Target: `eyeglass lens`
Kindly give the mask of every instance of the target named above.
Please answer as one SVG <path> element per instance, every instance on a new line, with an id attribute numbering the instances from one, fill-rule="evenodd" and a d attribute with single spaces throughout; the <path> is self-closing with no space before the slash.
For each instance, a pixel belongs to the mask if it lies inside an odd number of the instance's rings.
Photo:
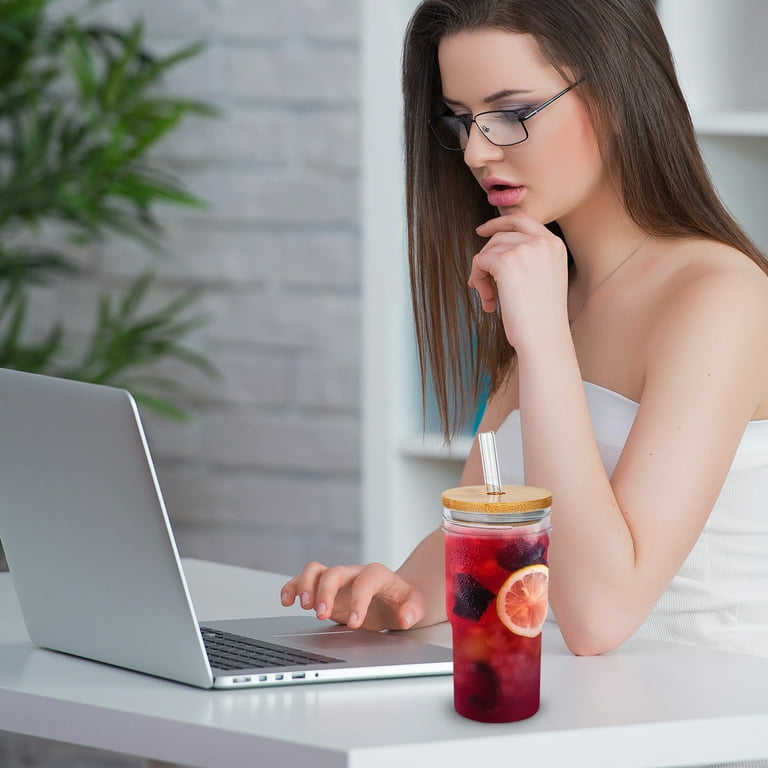
<path id="1" fill-rule="evenodd" d="M 446 115 L 432 119 L 430 123 L 435 137 L 442 146 L 449 149 L 465 149 L 473 122 L 477 124 L 479 129 L 489 141 L 497 145 L 512 145 L 524 141 L 528 136 L 524 123 L 519 120 L 516 113 L 508 112 L 487 112 L 476 116 L 474 120 L 468 116 L 464 117 Z"/>

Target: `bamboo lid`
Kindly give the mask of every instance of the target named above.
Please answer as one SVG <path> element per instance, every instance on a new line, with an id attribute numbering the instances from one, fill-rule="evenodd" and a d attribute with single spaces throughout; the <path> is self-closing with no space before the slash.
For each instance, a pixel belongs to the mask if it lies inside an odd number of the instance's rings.
<path id="1" fill-rule="evenodd" d="M 527 486 L 503 485 L 501 493 L 488 493 L 485 485 L 459 487 L 446 490 L 442 493 L 442 504 L 447 509 L 458 511 L 488 513 L 492 514 L 529 512 L 547 509 L 551 506 L 552 496 L 550 491 L 539 487 Z"/>

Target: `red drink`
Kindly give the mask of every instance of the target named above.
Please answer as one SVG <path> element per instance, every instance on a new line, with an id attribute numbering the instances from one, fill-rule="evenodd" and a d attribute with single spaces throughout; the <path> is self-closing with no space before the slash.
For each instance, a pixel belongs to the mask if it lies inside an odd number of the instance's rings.
<path id="1" fill-rule="evenodd" d="M 510 722 L 530 717 L 539 709 L 541 629 L 546 613 L 547 566 L 550 494 L 542 489 L 505 486 L 503 495 L 487 495 L 484 485 L 448 490 L 443 494 L 446 555 L 446 609 L 452 628 L 454 663 L 454 702 L 456 710 L 465 717 L 485 722 Z"/>

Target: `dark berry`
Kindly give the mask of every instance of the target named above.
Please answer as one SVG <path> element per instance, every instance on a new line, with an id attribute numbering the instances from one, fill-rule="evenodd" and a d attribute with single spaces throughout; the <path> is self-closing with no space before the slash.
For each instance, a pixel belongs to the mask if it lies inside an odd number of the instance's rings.
<path id="1" fill-rule="evenodd" d="M 479 583 L 475 578 L 468 574 L 460 573 L 454 575 L 453 586 L 453 595 L 454 601 L 453 612 L 457 617 L 478 621 L 494 598 L 494 594 Z"/>
<path id="2" fill-rule="evenodd" d="M 499 682 L 492 668 L 487 663 L 477 663 L 472 666 L 470 679 L 464 689 L 467 701 L 470 707 L 484 711 L 492 710 L 498 705 L 499 691 Z"/>
<path id="3" fill-rule="evenodd" d="M 509 572 L 513 572 L 523 567 L 535 564 L 546 564 L 546 545 L 544 541 L 537 537 L 520 536 L 512 540 L 497 553 L 496 559 L 499 565 Z"/>

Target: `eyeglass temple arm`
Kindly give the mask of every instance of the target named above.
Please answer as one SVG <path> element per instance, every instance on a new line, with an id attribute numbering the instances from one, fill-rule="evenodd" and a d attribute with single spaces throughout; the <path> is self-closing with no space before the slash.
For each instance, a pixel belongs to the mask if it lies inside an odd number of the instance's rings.
<path id="1" fill-rule="evenodd" d="M 522 123 L 536 115 L 542 110 L 567 93 L 578 85 L 583 82 L 584 78 L 579 79 L 560 92 L 542 104 L 533 109 L 533 110 L 518 120 Z"/>

